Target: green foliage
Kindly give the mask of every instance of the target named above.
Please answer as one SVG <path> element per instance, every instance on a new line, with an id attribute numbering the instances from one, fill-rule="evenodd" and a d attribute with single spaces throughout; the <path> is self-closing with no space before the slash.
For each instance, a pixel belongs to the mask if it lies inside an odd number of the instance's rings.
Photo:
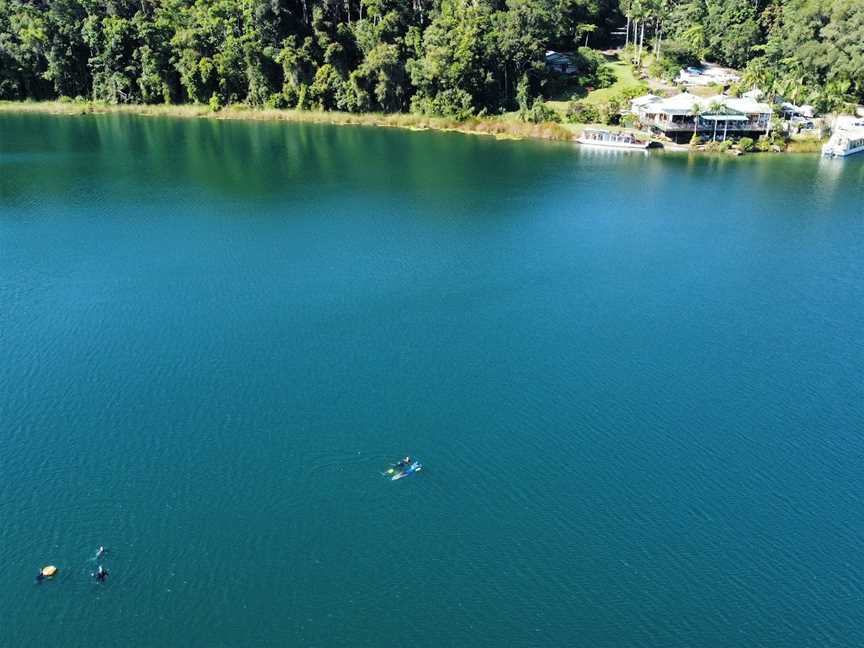
<path id="1" fill-rule="evenodd" d="M 317 71 L 312 83 L 309 87 L 309 99 L 314 107 L 323 110 L 334 110 L 338 108 L 344 94 L 344 82 L 338 71 L 334 65 L 328 63 L 321 66 Z"/>
<path id="2" fill-rule="evenodd" d="M 751 48 L 758 44 L 761 36 L 757 4 L 738 0 L 683 0 L 674 7 L 668 17 L 671 34 L 681 47 L 693 53 L 696 59 L 704 58 L 735 67 L 743 66 L 751 56 Z"/>
<path id="3" fill-rule="evenodd" d="M 627 128 L 638 128 L 639 126 L 638 118 L 632 114 L 621 115 L 619 122 L 621 125 Z"/>
<path id="4" fill-rule="evenodd" d="M 606 103 L 598 105 L 599 121 L 604 124 L 609 125 L 618 124 L 620 121 L 620 116 L 621 106 L 617 97 L 613 97 Z"/>
<path id="5" fill-rule="evenodd" d="M 648 93 L 649 89 L 648 85 L 644 83 L 637 84 L 639 85 L 627 87 L 621 90 L 618 96 L 621 104 L 627 106 L 631 100 Z"/>
<path id="6" fill-rule="evenodd" d="M 222 105 L 218 94 L 215 91 L 211 96 L 208 102 L 208 106 L 211 112 L 218 112 L 222 107 Z"/>
<path id="7" fill-rule="evenodd" d="M 367 53 L 362 63 L 351 74 L 350 80 L 356 99 L 349 108 L 359 111 L 377 110 L 383 112 L 397 112 L 405 107 L 406 99 L 409 94 L 408 79 L 404 64 L 400 57 L 398 45 L 381 43 L 375 46 Z"/>
<path id="8" fill-rule="evenodd" d="M 265 102 L 265 106 L 270 109 L 285 109 L 289 107 L 289 105 L 285 97 L 282 93 L 275 93 L 270 95 Z"/>
<path id="9" fill-rule="evenodd" d="M 579 85 L 586 87 L 593 87 L 597 88 L 610 86 L 615 82 L 616 78 L 614 72 L 607 66 L 605 57 L 598 51 L 585 47 L 579 47 L 573 58 L 573 62 L 577 70 L 576 73 Z"/>
<path id="10" fill-rule="evenodd" d="M 822 111 L 842 109 L 845 103 L 864 101 L 864 3 L 859 0 L 778 0 L 752 3 L 733 0 L 682 0 L 669 15 L 669 31 L 675 41 L 687 46 L 695 55 L 725 64 L 744 68 L 741 88 L 757 86 L 770 95 L 778 95 L 796 103 L 810 103 Z"/>
<path id="11" fill-rule="evenodd" d="M 519 82 L 516 95 L 518 107 L 518 112 L 519 116 L 522 121 L 527 121 L 527 115 L 529 108 L 529 86 L 527 76 L 523 75 Z"/>
<path id="12" fill-rule="evenodd" d="M 584 102 L 573 101 L 569 102 L 566 114 L 566 120 L 571 123 L 598 123 L 600 119 L 600 115 L 598 109 L 594 106 Z"/>
<path id="13" fill-rule="evenodd" d="M 523 121 L 534 123 L 554 122 L 556 123 L 561 121 L 561 116 L 557 111 L 547 105 L 540 97 L 536 97 L 533 102 L 530 109 L 522 117 Z"/>
<path id="14" fill-rule="evenodd" d="M 583 45 L 606 46 L 611 30 L 624 26 L 626 14 L 646 37 L 636 47 L 632 30 L 622 59 L 652 61 L 651 73 L 668 78 L 702 58 L 743 68 L 742 88 L 758 87 L 797 103 L 811 103 L 821 110 L 843 110 L 864 100 L 864 3 L 860 0 L 578 0 L 436 0 L 428 4 L 419 0 L 213 0 L 0 0 L 0 99 L 21 100 L 79 96 L 111 103 L 196 103 L 223 106 L 242 102 L 250 105 L 388 112 L 411 110 L 460 119 L 518 109 L 527 118 L 540 94 L 569 96 L 577 88 L 608 88 L 616 79 L 603 55 Z M 576 74 L 566 79 L 545 68 L 545 50 L 573 52 Z M 598 117 L 615 122 L 619 108 L 609 102 Z"/>
<path id="15" fill-rule="evenodd" d="M 751 152 L 754 148 L 754 139 L 747 137 L 742 137 L 738 142 L 738 146 L 741 150 L 745 152 Z"/>
<path id="16" fill-rule="evenodd" d="M 655 58 L 648 70 L 652 76 L 671 80 L 675 78 L 683 67 L 698 65 L 700 61 L 696 50 L 685 42 L 680 40 L 667 42 L 662 48 L 660 56 Z"/>
<path id="17" fill-rule="evenodd" d="M 631 42 L 621 49 L 620 56 L 621 60 L 631 63 L 636 60 L 637 49 L 635 45 Z"/>
<path id="18" fill-rule="evenodd" d="M 753 60 L 748 67 L 748 74 L 772 91 L 795 103 L 811 103 L 821 110 L 833 110 L 850 101 L 861 100 L 864 95 L 864 4 L 857 0 L 818 1 L 790 0 L 776 10 L 773 26 L 763 50 L 765 54 Z"/>
<path id="19" fill-rule="evenodd" d="M 596 80 L 594 84 L 594 88 L 604 88 L 612 86 L 616 82 L 617 78 L 615 73 L 610 66 L 603 64 L 598 69 L 596 75 Z"/>
<path id="20" fill-rule="evenodd" d="M 310 108 L 309 95 L 309 87 L 305 83 L 300 85 L 296 94 L 296 102 L 295 107 L 299 110 L 306 110 Z M 288 101 L 287 96 L 285 101 Z"/>
<path id="21" fill-rule="evenodd" d="M 429 114 L 465 119 L 474 114 L 480 107 L 494 103 L 496 81 L 482 63 L 490 54 L 492 23 L 492 11 L 488 5 L 461 0 L 443 0 L 439 14 L 425 30 L 423 41 L 424 56 L 409 62 L 409 72 L 417 93 L 411 107 L 416 111 Z"/>
<path id="22" fill-rule="evenodd" d="M 632 90 L 628 91 L 623 91 L 617 94 L 610 96 L 606 102 L 598 104 L 596 108 L 596 115 L 594 121 L 609 125 L 618 124 L 622 122 L 623 113 L 628 107 L 633 94 Z"/>

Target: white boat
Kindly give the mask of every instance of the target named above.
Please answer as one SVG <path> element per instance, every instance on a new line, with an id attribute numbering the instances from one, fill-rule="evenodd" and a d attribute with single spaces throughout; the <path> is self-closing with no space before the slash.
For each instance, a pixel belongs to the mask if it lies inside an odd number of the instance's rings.
<path id="1" fill-rule="evenodd" d="M 864 119 L 850 116 L 839 116 L 835 122 L 834 131 L 829 140 L 822 148 L 822 154 L 826 157 L 843 157 L 864 151 Z"/>
<path id="2" fill-rule="evenodd" d="M 637 140 L 632 134 L 625 132 L 619 132 L 602 129 L 592 128 L 585 128 L 576 141 L 583 145 L 625 149 L 645 150 L 650 146 L 650 142 L 645 142 Z"/>

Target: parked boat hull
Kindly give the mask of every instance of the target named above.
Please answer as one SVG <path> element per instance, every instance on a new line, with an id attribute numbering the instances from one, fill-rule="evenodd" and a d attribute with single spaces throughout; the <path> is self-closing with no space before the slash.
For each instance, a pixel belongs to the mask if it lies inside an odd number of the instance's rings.
<path id="1" fill-rule="evenodd" d="M 845 157 L 859 153 L 864 152 L 864 146 L 861 146 L 849 149 L 838 149 L 827 145 L 823 147 L 822 152 L 823 156 L 828 157 Z"/>
<path id="2" fill-rule="evenodd" d="M 575 139 L 580 145 L 604 148 L 634 150 L 645 150 L 650 146 L 650 142 L 634 144 L 587 140 L 580 138 Z"/>

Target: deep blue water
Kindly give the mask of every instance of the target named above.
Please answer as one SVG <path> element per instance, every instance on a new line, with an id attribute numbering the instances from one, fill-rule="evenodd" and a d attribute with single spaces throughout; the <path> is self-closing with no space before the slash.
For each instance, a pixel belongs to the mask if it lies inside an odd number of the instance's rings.
<path id="1" fill-rule="evenodd" d="M 593 647 L 864 646 L 864 158 L 827 162 L 811 156 L 701 157 L 590 152 L 563 145 L 360 128 L 139 118 L 0 115 L 0 646 L 587 646 Z M 427 471 L 394 484 L 378 472 L 406 452 L 423 459 Z M 99 586 L 89 577 L 98 545 L 108 545 L 109 582 Z M 55 581 L 35 585 L 36 570 L 49 562 L 61 568 Z"/>

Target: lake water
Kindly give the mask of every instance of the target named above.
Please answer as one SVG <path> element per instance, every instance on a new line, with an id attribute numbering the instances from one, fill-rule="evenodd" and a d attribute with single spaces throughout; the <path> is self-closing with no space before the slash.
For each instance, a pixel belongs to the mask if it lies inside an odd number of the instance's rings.
<path id="1" fill-rule="evenodd" d="M 0 646 L 584 646 L 593 648 L 735 646 L 864 646 L 864 158 L 826 162 L 814 156 L 723 157 L 592 152 L 567 145 L 364 128 L 99 116 L 4 116 L 0 125 Z M 424 460 L 426 472 L 392 484 L 380 475 L 384 466 L 408 452 Z M 91 580 L 97 546 L 107 545 L 108 583 Z M 35 584 L 36 570 L 50 562 L 61 568 L 54 582 Z"/>

